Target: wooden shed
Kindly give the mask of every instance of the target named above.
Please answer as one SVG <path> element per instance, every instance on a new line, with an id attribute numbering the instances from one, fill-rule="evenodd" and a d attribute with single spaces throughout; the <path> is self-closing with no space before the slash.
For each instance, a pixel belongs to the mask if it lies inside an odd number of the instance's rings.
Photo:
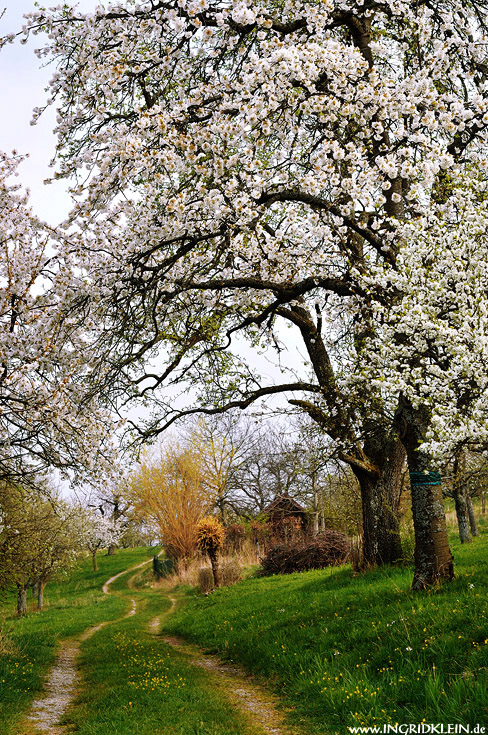
<path id="1" fill-rule="evenodd" d="M 268 517 L 267 523 L 271 525 L 271 533 L 275 541 L 280 541 L 286 543 L 303 538 L 308 534 L 310 522 L 309 516 L 305 508 L 290 496 L 286 494 L 276 497 L 264 510 Z"/>

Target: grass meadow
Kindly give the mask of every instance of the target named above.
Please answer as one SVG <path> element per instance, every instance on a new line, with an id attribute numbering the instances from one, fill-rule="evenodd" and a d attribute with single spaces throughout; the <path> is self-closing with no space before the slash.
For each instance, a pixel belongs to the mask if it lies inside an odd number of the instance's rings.
<path id="1" fill-rule="evenodd" d="M 101 588 L 108 578 L 151 557 L 154 553 L 154 549 L 138 548 L 126 550 L 113 556 L 98 556 L 99 571 L 93 572 L 91 558 L 84 558 L 78 569 L 66 579 L 62 578 L 47 585 L 45 593 L 46 609 L 41 612 L 35 611 L 36 599 L 29 600 L 29 605 L 32 610 L 25 618 L 17 619 L 15 615 L 16 603 L 14 595 L 5 596 L 1 601 L 0 614 L 0 629 L 2 633 L 0 648 L 0 735 L 17 735 L 18 714 L 25 711 L 42 689 L 43 678 L 55 659 L 59 641 L 80 634 L 90 626 L 106 620 L 113 620 L 123 615 L 127 607 L 127 601 L 117 595 L 104 595 Z"/>
<path id="2" fill-rule="evenodd" d="M 0 668 L 0 735 L 33 735 L 19 722 L 41 689 L 43 677 L 54 661 L 59 642 L 103 621 L 112 621 L 82 644 L 79 662 L 82 676 L 79 697 L 64 719 L 70 731 L 82 735 L 257 735 L 257 730 L 231 704 L 207 671 L 191 666 L 185 655 L 171 649 L 164 641 L 164 633 L 176 633 L 227 660 L 239 662 L 254 676 L 279 694 L 291 726 L 305 735 L 347 733 L 349 727 L 426 722 L 486 726 L 488 721 L 488 524 L 481 519 L 481 536 L 464 547 L 452 536 L 456 568 L 456 580 L 429 592 L 411 593 L 412 568 L 386 567 L 355 576 L 350 566 L 277 577 L 252 577 L 204 597 L 195 588 L 180 587 L 171 593 L 178 598 L 178 607 L 168 615 L 170 603 L 164 585 L 150 586 L 151 566 L 138 573 L 129 590 L 130 573 L 111 584 L 112 595 L 104 595 L 100 588 L 109 577 L 151 558 L 155 549 L 122 550 L 114 556 L 99 556 L 99 572 L 93 572 L 87 557 L 69 579 L 56 581 L 46 588 L 47 607 L 41 614 L 32 609 L 25 619 L 15 619 L 15 597 L 3 599 L 1 611 Z M 156 616 L 162 623 L 161 635 L 148 625 Z M 125 617 L 133 598 L 137 603 L 137 615 Z"/>
<path id="3" fill-rule="evenodd" d="M 233 587 L 222 589 L 205 598 L 188 589 L 184 590 L 187 601 L 167 622 L 167 628 L 228 659 L 235 660 L 273 686 L 292 710 L 293 721 L 311 735 L 346 731 L 347 726 L 419 723 L 488 724 L 488 527 L 481 522 L 481 535 L 471 544 L 461 546 L 453 534 L 452 543 L 457 575 L 454 581 L 430 592 L 414 593 L 410 591 L 412 568 L 386 567 L 355 576 L 350 567 L 334 568 L 284 576 L 248 579 Z"/>

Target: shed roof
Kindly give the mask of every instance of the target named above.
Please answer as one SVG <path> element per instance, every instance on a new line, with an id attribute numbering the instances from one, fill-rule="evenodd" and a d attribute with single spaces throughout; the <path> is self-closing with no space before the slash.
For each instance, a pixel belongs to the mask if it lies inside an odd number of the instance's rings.
<path id="1" fill-rule="evenodd" d="M 265 513 L 271 513 L 276 510 L 280 510 L 287 511 L 292 513 L 303 514 L 307 512 L 304 507 L 300 505 L 297 501 L 287 494 L 282 494 L 284 495 L 277 496 L 264 510 Z"/>

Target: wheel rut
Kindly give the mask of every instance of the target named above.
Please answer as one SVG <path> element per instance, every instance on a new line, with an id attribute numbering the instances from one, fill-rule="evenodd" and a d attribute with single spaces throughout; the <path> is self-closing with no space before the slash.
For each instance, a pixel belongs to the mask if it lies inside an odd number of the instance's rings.
<path id="1" fill-rule="evenodd" d="M 163 636 L 163 641 L 172 648 L 185 656 L 190 664 L 206 670 L 212 676 L 228 698 L 252 720 L 253 724 L 259 727 L 264 735 L 294 735 L 295 731 L 290 729 L 285 723 L 285 716 L 278 708 L 279 700 L 263 687 L 254 682 L 244 669 L 234 664 L 228 664 L 221 661 L 216 656 L 204 654 L 195 646 L 176 636 Z M 161 620 L 159 616 L 149 622 L 148 629 L 153 634 L 159 634 Z M 176 601 L 174 597 L 168 595 L 171 605 L 165 616 L 169 614 L 175 609 Z"/>
<path id="2" fill-rule="evenodd" d="M 89 628 L 76 638 L 62 641 L 56 661 L 46 678 L 43 695 L 32 703 L 30 712 L 27 716 L 25 721 L 29 734 L 42 733 L 46 735 L 66 735 L 68 730 L 62 723 L 62 719 L 78 694 L 79 680 L 79 674 L 77 664 L 81 644 L 107 625 L 117 622 L 136 613 L 137 608 L 135 599 L 130 599 L 131 607 L 125 615 L 113 621 L 105 621 Z M 103 594 L 110 594 L 110 586 L 115 580 L 124 575 L 139 569 L 150 562 L 150 560 L 122 572 L 110 578 L 102 587 Z"/>

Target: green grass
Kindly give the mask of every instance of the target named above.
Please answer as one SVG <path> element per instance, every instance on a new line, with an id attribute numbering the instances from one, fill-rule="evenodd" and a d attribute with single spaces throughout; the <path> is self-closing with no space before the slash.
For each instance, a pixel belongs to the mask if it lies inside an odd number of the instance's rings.
<path id="1" fill-rule="evenodd" d="M 104 582 L 111 576 L 152 556 L 155 549 L 139 548 L 119 551 L 115 556 L 98 556 L 99 572 L 93 572 L 91 558 L 84 559 L 79 568 L 66 579 L 61 579 L 46 586 L 45 597 L 46 609 L 41 612 L 33 611 L 20 620 L 15 617 L 15 598 L 12 594 L 3 601 L 0 610 L 0 626 L 8 637 L 7 649 L 0 657 L 0 719 L 2 735 L 16 735 L 19 717 L 28 709 L 30 703 L 41 690 L 44 676 L 54 661 L 59 641 L 79 634 L 92 625 L 105 620 L 113 620 L 123 615 L 128 606 L 127 600 L 115 595 L 103 595 L 101 588 Z M 35 601 L 29 599 L 29 606 L 34 607 Z"/>
<path id="2" fill-rule="evenodd" d="M 270 683 L 284 696 L 286 705 L 294 708 L 293 718 L 307 734 L 345 732 L 347 726 L 422 722 L 487 724 L 488 718 L 488 529 L 482 525 L 483 535 L 471 544 L 462 546 L 453 537 L 452 544 L 456 565 L 457 579 L 433 591 L 413 594 L 410 590 L 412 569 L 387 567 L 355 577 L 349 567 L 283 576 L 251 579 L 204 597 L 190 593 L 188 603 L 167 620 L 167 628 L 226 658 L 238 661 Z"/>
<path id="3" fill-rule="evenodd" d="M 430 593 L 410 593 L 412 569 L 387 567 L 355 577 L 349 567 L 267 578 L 251 578 L 204 598 L 192 590 L 178 591 L 185 603 L 167 618 L 168 598 L 162 591 L 149 588 L 150 566 L 136 575 L 133 589 L 126 588 L 130 575 L 124 575 L 111 585 L 112 595 L 102 595 L 101 586 L 110 577 L 153 556 L 154 549 L 125 550 L 112 557 L 100 556 L 100 570 L 94 574 L 87 558 L 70 578 L 47 586 L 47 608 L 43 613 L 31 612 L 24 620 L 14 618 L 15 598 L 4 601 L 0 623 L 8 630 L 11 649 L 0 655 L 0 734 L 17 735 L 25 730 L 18 723 L 42 685 L 42 678 L 54 660 L 59 642 L 103 621 L 114 621 L 83 643 L 80 661 L 83 684 L 76 705 L 66 714 L 66 723 L 79 735 L 255 735 L 255 728 L 232 707 L 221 688 L 206 671 L 190 665 L 186 656 L 169 648 L 161 637 L 148 632 L 148 621 L 159 615 L 167 631 L 178 633 L 225 658 L 240 662 L 279 693 L 292 723 L 307 735 L 346 733 L 346 726 L 418 722 L 488 724 L 488 529 L 484 523 L 482 536 L 464 547 L 453 539 L 457 578 Z M 121 619 L 130 607 L 130 598 L 137 599 L 137 615 Z"/>
<path id="4" fill-rule="evenodd" d="M 165 594 L 142 589 L 125 592 L 137 600 L 138 611 L 136 615 L 104 628 L 83 644 L 80 664 L 85 687 L 76 705 L 66 719 L 79 735 L 180 735 L 254 735 L 255 729 L 229 702 L 205 671 L 189 665 L 185 656 L 174 651 L 160 637 L 148 632 L 148 622 L 156 616 L 163 616 L 170 605 Z M 122 580 L 118 580 L 117 586 L 122 594 Z"/>

